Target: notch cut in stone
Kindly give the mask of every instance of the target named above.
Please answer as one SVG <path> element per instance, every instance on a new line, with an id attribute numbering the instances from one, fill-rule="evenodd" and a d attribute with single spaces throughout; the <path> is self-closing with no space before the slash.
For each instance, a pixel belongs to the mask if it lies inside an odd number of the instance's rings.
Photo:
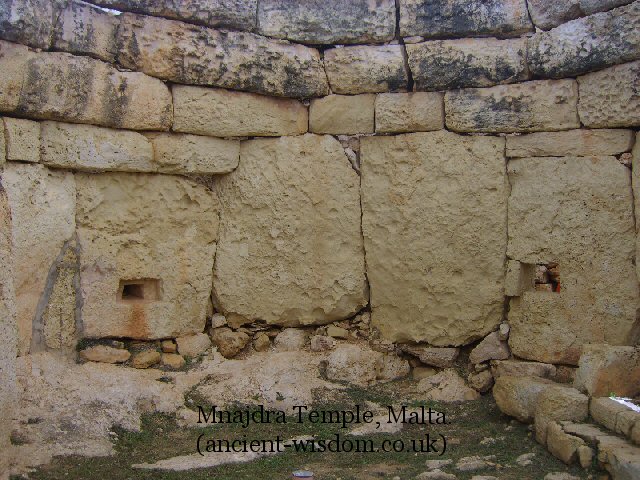
<path id="1" fill-rule="evenodd" d="M 128 303 L 140 303 L 160 300 L 160 283 L 158 279 L 138 279 L 134 280 L 120 280 L 120 285 L 118 291 L 118 301 Z"/>

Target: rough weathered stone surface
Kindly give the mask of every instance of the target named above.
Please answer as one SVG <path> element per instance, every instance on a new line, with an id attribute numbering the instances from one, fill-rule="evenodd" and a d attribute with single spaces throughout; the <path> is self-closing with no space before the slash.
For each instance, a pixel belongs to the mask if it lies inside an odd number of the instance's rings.
<path id="1" fill-rule="evenodd" d="M 254 338 L 252 343 L 255 350 L 259 352 L 266 351 L 271 347 L 271 343 L 270 339 L 268 335 L 264 333 L 258 333 Z"/>
<path id="2" fill-rule="evenodd" d="M 226 27 L 244 30 L 253 30 L 256 25 L 257 0 L 181 0 L 177 1 L 137 0 L 92 0 L 92 3 L 117 10 L 163 17 L 214 27 Z"/>
<path id="3" fill-rule="evenodd" d="M 148 339 L 173 337 L 203 332 L 207 303 L 211 286 L 211 274 L 218 229 L 218 201 L 207 188 L 175 176 L 117 173 L 103 173 L 99 175 L 76 174 L 78 190 L 78 234 L 81 247 L 81 286 L 83 295 L 82 316 L 85 337 L 109 336 Z"/>
<path id="4" fill-rule="evenodd" d="M 376 95 L 371 94 L 351 95 L 330 95 L 323 98 L 312 100 L 309 113 L 309 131 L 314 133 L 341 134 L 374 133 L 375 103 Z"/>
<path id="5" fill-rule="evenodd" d="M 520 296 L 525 291 L 535 289 L 535 266 L 524 264 L 518 261 L 508 259 L 505 277 L 505 296 L 512 297 Z"/>
<path id="6" fill-rule="evenodd" d="M 402 351 L 411 355 L 418 357 L 422 363 L 441 368 L 445 368 L 452 367 L 459 354 L 460 350 L 459 348 L 445 348 L 429 347 L 417 345 L 406 344 L 401 346 Z"/>
<path id="7" fill-rule="evenodd" d="M 124 349 L 120 349 L 104 345 L 96 345 L 82 350 L 79 354 L 80 358 L 86 361 L 89 361 L 105 363 L 122 363 L 128 361 L 131 355 L 129 351 Z"/>
<path id="8" fill-rule="evenodd" d="M 161 360 L 161 353 L 157 351 L 144 351 L 134 355 L 132 359 L 131 364 L 134 368 L 143 369 L 148 368 L 160 362 Z"/>
<path id="9" fill-rule="evenodd" d="M 489 360 L 503 360 L 510 357 L 509 347 L 505 341 L 500 340 L 498 332 L 492 332 L 483 339 L 471 352 L 469 356 L 469 362 L 476 364 Z"/>
<path id="10" fill-rule="evenodd" d="M 385 45 L 383 46 L 355 46 L 329 49 L 324 52 L 324 62 L 330 86 L 333 92 L 339 94 L 350 94 L 407 91 L 408 75 L 404 62 L 402 45 Z"/>
<path id="11" fill-rule="evenodd" d="M 529 67 L 534 75 L 546 78 L 560 78 L 578 75 L 640 58 L 640 3 L 635 2 L 630 5 L 571 21 L 549 31 L 535 34 L 529 41 L 528 57 Z"/>
<path id="12" fill-rule="evenodd" d="M 0 167 L 2 167 L 6 162 L 6 150 L 5 135 L 3 130 L 1 133 L 0 131 Z M 2 120 L 0 118 L 0 126 L 4 127 L 3 126 Z"/>
<path id="13" fill-rule="evenodd" d="M 117 49 L 117 31 L 120 17 L 83 2 L 73 0 L 68 2 L 66 6 L 58 16 L 53 36 L 53 48 L 59 50 L 82 55 L 88 55 L 111 63 L 115 61 Z"/>
<path id="14" fill-rule="evenodd" d="M 585 15 L 590 15 L 597 12 L 609 10 L 616 7 L 628 4 L 633 2 L 635 0 L 579 0 L 580 6 Z"/>
<path id="15" fill-rule="evenodd" d="M 467 39 L 432 41 L 407 45 L 408 63 L 412 73 L 417 90 L 444 90 L 471 87 L 486 87 L 499 84 L 519 82 L 528 79 L 526 60 L 527 47 L 525 38 L 502 40 L 491 38 Z"/>
<path id="16" fill-rule="evenodd" d="M 13 223 L 13 255 L 14 285 L 16 289 L 17 319 L 19 338 L 18 349 L 20 356 L 28 353 L 31 342 L 33 321 L 41 308 L 40 301 L 49 282 L 49 270 L 60 253 L 66 241 L 73 236 L 75 228 L 75 215 L 76 191 L 73 173 L 52 171 L 41 165 L 13 163 L 6 165 L 2 177 L 2 182 L 7 192 L 10 204 Z"/>
<path id="17" fill-rule="evenodd" d="M 492 35 L 501 37 L 516 36 L 534 30 L 529 18 L 525 0 L 400 0 L 400 34 L 405 37 L 420 35 L 426 38 L 435 38 Z"/>
<path id="18" fill-rule="evenodd" d="M 50 46 L 54 27 L 55 15 L 59 10 L 59 3 L 51 0 L 3 0 L 0 4 L 0 38 L 38 48 L 46 49 Z"/>
<path id="19" fill-rule="evenodd" d="M 364 256 L 360 227 L 359 177 L 351 167 L 340 143 L 332 137 L 307 134 L 303 136 L 274 139 L 257 139 L 242 143 L 239 167 L 232 173 L 221 178 L 217 185 L 222 204 L 221 230 L 214 275 L 214 293 L 223 312 L 238 314 L 251 320 L 260 319 L 269 323 L 289 326 L 327 323 L 352 316 L 366 304 L 368 297 L 364 267 Z"/>
<path id="20" fill-rule="evenodd" d="M 494 383 L 494 379 L 492 374 L 490 370 L 485 370 L 475 374 L 470 374 L 468 379 L 470 386 L 481 393 L 484 393 L 491 389 Z"/>
<path id="21" fill-rule="evenodd" d="M 589 128 L 596 128 L 640 126 L 640 70 L 640 60 L 626 64 L 615 66 L 601 71 L 588 74 L 578 78 L 580 97 L 578 108 L 581 121 Z M 610 94 L 615 91 L 615 95 Z"/>
<path id="22" fill-rule="evenodd" d="M 165 19 L 128 14 L 123 14 L 118 35 L 121 48 L 118 53 L 118 60 L 123 66 L 163 79 L 181 83 L 221 87 L 287 97 L 310 97 L 327 95 L 328 86 L 319 52 L 315 49 L 278 40 L 269 39 L 251 33 L 231 31 L 220 31 Z"/>
<path id="23" fill-rule="evenodd" d="M 577 365 L 583 343 L 606 343 L 617 345 L 633 343 L 637 334 L 636 311 L 639 301 L 634 262 L 635 248 L 634 225 L 629 170 L 614 157 L 565 157 L 560 158 L 531 158 L 511 160 L 508 165 L 511 194 L 509 201 L 509 240 L 507 256 L 528 264 L 559 263 L 560 275 L 560 292 L 529 291 L 511 299 L 509 317 L 511 328 L 509 343 L 514 355 L 530 360 Z"/>
<path id="24" fill-rule="evenodd" d="M 536 400 L 545 389 L 549 388 L 555 384 L 549 380 L 537 377 L 516 376 L 508 375 L 502 375 L 496 378 L 493 390 L 493 395 L 496 402 L 501 411 L 506 414 L 515 417 L 521 422 L 530 423 L 534 420 Z"/>
<path id="25" fill-rule="evenodd" d="M 15 113 L 37 119 L 46 119 L 141 130 L 168 130 L 172 117 L 171 96 L 169 90 L 161 81 L 136 72 L 121 72 L 103 62 L 86 57 L 78 57 L 64 53 L 46 52 L 36 53 L 24 47 L 0 41 L 0 70 L 4 71 L 0 83 L 0 110 Z"/>
<path id="26" fill-rule="evenodd" d="M 41 162 L 52 167 L 64 168 L 78 170 L 103 171 L 150 172 L 158 170 L 153 160 L 154 152 L 151 143 L 142 135 L 136 132 L 111 129 L 87 125 L 70 124 L 46 121 L 42 123 Z"/>
<path id="27" fill-rule="evenodd" d="M 626 346 L 596 345 L 585 345 L 579 361 L 574 385 L 581 390 L 585 391 L 591 396 L 606 396 L 612 393 L 620 397 L 628 397 L 632 398 L 640 394 L 640 347 Z"/>
<path id="28" fill-rule="evenodd" d="M 178 354 L 172 353 L 163 353 L 161 356 L 161 361 L 162 365 L 170 368 L 171 369 L 180 369 L 187 363 L 183 356 Z"/>
<path id="29" fill-rule="evenodd" d="M 582 446 L 584 446 L 584 441 L 578 437 L 565 433 L 562 428 L 561 425 L 555 422 L 551 422 L 548 427 L 547 432 L 547 447 L 550 453 L 565 463 L 569 465 L 575 462 L 578 457 L 578 449 Z"/>
<path id="30" fill-rule="evenodd" d="M 582 16 L 582 12 L 580 8 L 580 0 L 556 0 L 552 2 L 545 0 L 527 0 L 528 7 L 531 18 L 535 26 L 543 30 L 548 30 L 561 24 Z"/>
<path id="31" fill-rule="evenodd" d="M 640 235 L 637 233 L 640 232 L 640 133 L 637 133 L 634 147 L 632 153 L 632 184 L 634 197 L 634 203 L 635 209 L 634 209 L 636 224 L 636 258 L 640 258 L 638 255 L 640 254 Z M 636 274 L 640 279 L 640 264 L 636 264 Z"/>
<path id="32" fill-rule="evenodd" d="M 202 136 L 183 134 L 170 134 L 149 134 L 150 141 L 153 146 L 154 158 L 158 171 L 164 173 L 201 174 L 218 174 L 229 173 L 237 167 L 239 160 L 240 142 L 236 140 L 227 140 Z"/>
<path id="33" fill-rule="evenodd" d="M 196 357 L 206 352 L 211 346 L 211 341 L 208 335 L 204 333 L 199 333 L 176 338 L 176 341 L 179 354 L 188 357 Z"/>
<path id="34" fill-rule="evenodd" d="M 216 89 L 175 85 L 172 89 L 174 101 L 174 131 L 213 136 L 273 136 L 294 135 L 307 132 L 308 124 L 307 109 L 301 102 L 291 99 L 272 98 L 257 94 Z"/>
<path id="35" fill-rule="evenodd" d="M 226 358 L 232 358 L 238 354 L 248 343 L 250 339 L 246 333 L 238 331 L 234 331 L 227 327 L 217 328 L 211 330 L 211 338 L 213 343 L 217 348 L 221 355 Z"/>
<path id="36" fill-rule="evenodd" d="M 14 418 L 14 410 L 16 402 L 16 371 L 15 367 L 17 351 L 17 337 L 15 293 L 13 287 L 13 270 L 11 248 L 11 237 L 12 227 L 10 206 L 4 188 L 0 182 L 0 263 L 3 267 L 0 271 L 0 335 L 3 340 L 0 344 L 0 389 L 0 418 L 9 419 Z M 11 459 L 11 451 L 10 436 L 12 428 L 12 422 L 3 420 L 0 424 L 0 472 L 8 472 Z"/>
<path id="37" fill-rule="evenodd" d="M 395 0 L 380 0 L 373 2 L 366 0 L 317 0 L 298 2 L 287 0 L 260 0 L 258 14 L 259 32 L 264 35 L 309 44 L 324 44 L 380 43 L 393 39 L 395 31 Z"/>
<path id="38" fill-rule="evenodd" d="M 303 349 L 307 342 L 308 335 L 304 330 L 297 328 L 286 328 L 275 337 L 274 342 L 274 347 L 276 351 L 284 352 L 285 351 L 299 351 Z"/>
<path id="39" fill-rule="evenodd" d="M 376 383 L 384 358 L 384 354 L 369 349 L 356 344 L 342 344 L 332 351 L 327 358 L 326 376 L 330 380 L 347 382 L 355 385 L 366 386 Z"/>
<path id="40" fill-rule="evenodd" d="M 427 342 L 435 346 L 458 346 L 480 338 L 493 330 L 501 322 L 506 235 L 506 187 L 504 151 L 504 140 L 490 137 L 466 137 L 443 131 L 401 135 L 393 137 L 365 137 L 361 139 L 363 228 L 367 257 L 368 277 L 372 287 L 372 325 L 380 330 L 384 338 L 400 342 Z"/>
<path id="41" fill-rule="evenodd" d="M 438 130 L 444 128 L 444 94 L 436 92 L 411 92 L 409 93 L 383 93 L 376 96 L 375 105 L 375 125 L 377 133 L 397 133 Z"/>
<path id="42" fill-rule="evenodd" d="M 563 386 L 551 386 L 540 393 L 536 400 L 534 413 L 535 419 L 535 426 L 536 440 L 544 446 L 547 442 L 547 431 L 551 422 L 556 421 L 563 421 L 582 422 L 589 416 L 589 398 L 572 388 Z"/>
<path id="43" fill-rule="evenodd" d="M 3 120 L 6 145 L 6 159 L 10 161 L 15 161 L 38 162 L 40 159 L 40 147 L 41 131 L 39 122 L 23 119 L 4 117 Z"/>
<path id="44" fill-rule="evenodd" d="M 592 130 L 588 129 L 578 129 L 562 132 L 537 132 L 525 135 L 513 136 L 508 136 L 506 142 L 506 157 L 565 156 L 588 156 L 617 155 L 623 152 L 630 151 L 634 143 L 634 134 L 633 130 L 609 129 Z"/>
<path id="45" fill-rule="evenodd" d="M 549 130 L 553 131 L 580 128 L 577 111 L 578 89 L 575 80 L 558 80 L 556 81 L 534 81 L 513 85 L 501 85 L 489 88 L 460 90 L 447 92 L 445 98 L 446 125 L 451 130 L 464 132 L 525 132 Z"/>
<path id="46" fill-rule="evenodd" d="M 331 350 L 335 347 L 337 343 L 335 339 L 331 337 L 322 335 L 314 335 L 310 341 L 310 347 L 311 351 L 315 352 L 319 352 Z"/>
<path id="47" fill-rule="evenodd" d="M 447 369 L 435 375 L 423 379 L 418 383 L 417 390 L 422 393 L 424 399 L 427 400 L 447 402 L 459 402 L 475 400 L 480 397 L 479 393 L 475 390 L 466 385 L 464 379 L 459 376 L 455 369 Z"/>
<path id="48" fill-rule="evenodd" d="M 554 376 L 556 372 L 556 367 L 551 364 L 513 360 L 493 361 L 492 363 L 491 369 L 495 378 L 503 375 L 520 376 L 529 376 L 546 378 L 550 378 Z"/>

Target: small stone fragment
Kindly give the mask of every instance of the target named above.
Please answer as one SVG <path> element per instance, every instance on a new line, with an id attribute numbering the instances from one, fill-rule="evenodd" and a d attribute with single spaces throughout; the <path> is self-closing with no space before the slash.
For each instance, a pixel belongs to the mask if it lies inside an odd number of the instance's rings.
<path id="1" fill-rule="evenodd" d="M 430 400 L 448 402 L 463 402 L 478 399 L 480 395 L 476 390 L 469 388 L 461 377 L 457 373 L 454 369 L 447 369 L 435 375 L 423 379 L 418 383 L 417 390 L 424 394 L 424 398 Z"/>
<path id="2" fill-rule="evenodd" d="M 80 358 L 86 361 L 89 361 L 105 363 L 122 363 L 127 361 L 131 355 L 129 351 L 103 345 L 99 345 L 90 347 L 80 351 Z"/>
<path id="3" fill-rule="evenodd" d="M 222 314 L 219 313 L 215 313 L 211 318 L 211 327 L 212 329 L 222 327 L 226 325 L 227 325 L 227 321 L 226 317 Z"/>
<path id="4" fill-rule="evenodd" d="M 329 380 L 339 381 L 343 381 L 361 386 L 366 386 L 377 382 L 378 374 L 381 370 L 384 357 L 382 353 L 373 351 L 361 346 L 352 344 L 341 344 L 328 356 L 327 361 L 326 375 Z"/>
<path id="5" fill-rule="evenodd" d="M 211 341 L 208 335 L 204 333 L 197 334 L 176 338 L 177 347 L 180 354 L 186 357 L 196 357 L 206 352 L 211 346 Z"/>
<path id="6" fill-rule="evenodd" d="M 186 362 L 183 356 L 178 354 L 172 353 L 163 353 L 161 357 L 161 361 L 162 365 L 166 366 L 172 369 L 179 369 L 183 367 L 186 363 Z"/>
<path id="7" fill-rule="evenodd" d="M 218 349 L 222 356 L 226 358 L 233 358 L 247 345 L 250 339 L 246 333 L 234 331 L 227 327 L 223 327 L 219 328 L 211 329 L 211 338 L 212 342 Z"/>
<path id="8" fill-rule="evenodd" d="M 338 338 L 345 339 L 349 337 L 349 332 L 347 329 L 333 325 L 329 325 L 326 330 L 327 331 L 327 335 L 334 338 Z"/>
<path id="9" fill-rule="evenodd" d="M 254 349 L 259 352 L 267 351 L 271 347 L 271 342 L 269 336 L 264 333 L 259 333 L 254 337 L 253 344 Z"/>
<path id="10" fill-rule="evenodd" d="M 460 350 L 459 348 L 442 347 L 432 347 L 408 344 L 404 344 L 400 346 L 402 351 L 411 355 L 418 357 L 422 363 L 436 367 L 443 368 L 447 368 L 452 367 L 459 354 Z"/>
<path id="11" fill-rule="evenodd" d="M 484 362 L 488 360 L 503 360 L 510 357 L 510 351 L 508 345 L 505 341 L 501 341 L 499 332 L 493 332 L 488 335 L 472 350 L 469 356 L 469 361 L 475 364 Z"/>
<path id="12" fill-rule="evenodd" d="M 479 392 L 484 393 L 491 389 L 492 385 L 493 387 L 494 380 L 490 370 L 487 370 L 474 374 L 469 375 L 468 379 L 470 386 Z"/>
<path id="13" fill-rule="evenodd" d="M 521 455 L 517 457 L 516 462 L 519 466 L 525 467 L 530 465 L 534 462 L 531 460 L 535 457 L 535 453 L 527 453 Z"/>
<path id="14" fill-rule="evenodd" d="M 172 340 L 163 340 L 161 343 L 161 348 L 163 353 L 168 353 L 172 354 L 177 353 L 177 344 Z"/>
<path id="15" fill-rule="evenodd" d="M 435 368 L 429 367 L 414 367 L 412 371 L 412 375 L 413 379 L 419 381 L 425 378 L 427 378 L 437 374 L 439 372 Z"/>
<path id="16" fill-rule="evenodd" d="M 140 369 L 145 369 L 150 367 L 160 362 L 161 360 L 161 356 L 160 352 L 154 351 L 144 351 L 134 355 L 132 359 L 132 367 Z"/>
<path id="17" fill-rule="evenodd" d="M 337 342 L 332 337 L 323 335 L 315 335 L 311 337 L 310 346 L 311 351 L 316 352 L 328 351 L 334 348 Z"/>
<path id="18" fill-rule="evenodd" d="M 276 351 L 284 352 L 287 351 L 298 351 L 304 349 L 307 341 L 307 334 L 304 329 L 292 328 L 286 328 L 274 338 L 274 346 Z"/>

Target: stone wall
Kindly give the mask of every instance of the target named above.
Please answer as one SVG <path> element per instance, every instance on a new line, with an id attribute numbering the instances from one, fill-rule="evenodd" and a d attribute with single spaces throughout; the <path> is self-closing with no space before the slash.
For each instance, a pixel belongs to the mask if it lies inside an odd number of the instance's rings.
<path id="1" fill-rule="evenodd" d="M 370 311 L 372 339 L 457 348 L 478 341 L 508 321 L 510 347 L 517 358 L 575 366 L 585 343 L 637 344 L 640 297 L 636 273 L 639 149 L 635 144 L 640 116 L 640 0 L 546 2 L 538 0 L 355 0 L 351 1 L 227 0 L 150 1 L 142 0 L 0 0 L 0 157 L 4 220 L 0 256 L 13 259 L 2 272 L 3 338 L 16 338 L 19 356 L 43 349 L 71 349 L 78 340 L 109 338 L 155 340 L 201 334 L 209 327 L 231 329 L 214 335 L 259 335 L 243 326 L 294 327 L 348 321 Z M 1 385 L 10 385 L 14 343 L 0 346 Z M 0 410 L 8 403 L 1 388 Z"/>

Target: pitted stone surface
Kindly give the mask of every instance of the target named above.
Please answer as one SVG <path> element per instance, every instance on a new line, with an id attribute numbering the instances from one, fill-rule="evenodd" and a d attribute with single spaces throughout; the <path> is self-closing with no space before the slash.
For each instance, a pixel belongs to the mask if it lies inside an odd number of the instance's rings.
<path id="1" fill-rule="evenodd" d="M 509 232 L 508 257 L 529 264 L 559 263 L 560 275 L 560 292 L 525 291 L 522 296 L 511 299 L 509 314 L 511 329 L 509 344 L 515 356 L 531 360 L 577 365 L 583 343 L 606 343 L 621 345 L 633 342 L 637 326 L 635 313 L 639 303 L 637 283 L 634 276 L 635 236 L 629 170 L 614 157 L 565 157 L 561 158 L 528 158 L 511 160 L 508 165 L 511 194 L 509 201 Z"/>
<path id="2" fill-rule="evenodd" d="M 377 133 L 396 133 L 438 130 L 444 128 L 444 94 L 437 92 L 411 92 L 409 93 L 383 93 L 376 96 L 375 105 L 375 125 Z"/>
<path id="3" fill-rule="evenodd" d="M 78 233 L 81 249 L 81 287 L 84 300 L 81 309 L 85 337 L 124 337 L 140 339 L 152 339 L 174 337 L 203 332 L 206 308 L 211 286 L 211 278 L 218 228 L 218 207 L 215 195 L 203 186 L 176 176 L 120 173 L 104 173 L 99 175 L 76 174 L 78 190 Z M 135 286 L 124 290 L 126 284 Z"/>
<path id="4" fill-rule="evenodd" d="M 51 43 L 55 19 L 54 15 L 59 9 L 54 1 L 48 0 L 4 0 L 0 5 L 0 38 L 10 41 L 28 45 L 32 47 L 45 49 L 49 48 Z"/>
<path id="5" fill-rule="evenodd" d="M 275 139 L 257 139 L 242 143 L 239 167 L 234 172 L 221 178 L 217 186 L 222 204 L 220 240 L 215 265 L 214 290 L 217 301 L 225 314 L 234 313 L 251 320 L 261 319 L 269 323 L 289 326 L 327 323 L 352 316 L 367 303 L 368 295 L 365 278 L 363 245 L 360 230 L 359 178 L 351 166 L 340 143 L 331 137 L 308 134 L 303 136 Z"/>
<path id="6" fill-rule="evenodd" d="M 545 0 L 527 0 L 529 11 L 534 24 L 540 29 L 547 30 L 569 21 L 586 15 L 609 10 L 616 7 L 631 3 L 635 0 L 556 0 L 552 2 Z"/>
<path id="7" fill-rule="evenodd" d="M 375 129 L 375 107 L 376 95 L 370 94 L 363 94 L 359 95 L 331 95 L 321 98 L 312 100 L 309 112 L 309 130 L 314 133 L 329 134 L 348 134 L 373 133 Z"/>
<path id="8" fill-rule="evenodd" d="M 259 0 L 258 16 L 259 32 L 263 35 L 308 44 L 322 44 L 380 43 L 394 39 L 396 13 L 394 0 L 378 0 L 374 2 L 367 0 L 311 0 L 293 2 L 289 0 Z"/>
<path id="9" fill-rule="evenodd" d="M 393 137 L 365 137 L 361 139 L 363 223 L 369 280 L 371 285 L 372 324 L 388 339 L 400 342 L 422 341 L 438 346 L 462 345 L 485 336 L 501 322 L 503 295 L 503 277 L 506 243 L 506 185 L 504 151 L 504 140 L 490 137 L 466 137 L 442 131 L 401 135 Z"/>
<path id="10" fill-rule="evenodd" d="M 525 0 L 400 0 L 400 33 L 402 37 L 421 36 L 428 38 L 446 38 L 472 36 L 484 36 L 491 35 L 503 37 L 517 36 L 533 30 L 533 26 L 530 21 Z"/>
<path id="11" fill-rule="evenodd" d="M 633 146 L 635 136 L 633 130 L 613 129 L 578 129 L 562 132 L 538 132 L 525 135 L 513 136 L 508 136 L 506 148 L 507 157 L 562 156 L 588 156 L 617 155 L 621 153 L 630 151 Z"/>
<path id="12" fill-rule="evenodd" d="M 549 31 L 535 34 L 529 41 L 529 66 L 533 74 L 545 78 L 556 78 L 571 77 L 640 58 L 640 1 L 629 5 L 571 21 Z"/>
<path id="13" fill-rule="evenodd" d="M 355 46 L 330 49 L 324 52 L 324 64 L 332 91 L 339 94 L 350 94 L 407 91 L 408 75 L 404 62 L 402 45 L 385 45 L 383 46 Z"/>
<path id="14" fill-rule="evenodd" d="M 526 80 L 528 76 L 526 61 L 526 39 L 517 39 L 499 40 L 492 38 L 478 39 L 439 40 L 407 45 L 408 63 L 418 90 L 442 90 L 472 87 L 486 87 L 506 83 L 511 83 Z"/>
<path id="15" fill-rule="evenodd" d="M 311 48 L 278 40 L 273 40 L 250 33 L 231 31 L 222 31 L 165 19 L 128 14 L 122 14 L 118 37 L 121 47 L 118 53 L 118 61 L 125 67 L 140 71 L 155 77 L 180 83 L 229 88 L 286 97 L 312 97 L 326 95 L 329 91 L 319 52 Z"/>

